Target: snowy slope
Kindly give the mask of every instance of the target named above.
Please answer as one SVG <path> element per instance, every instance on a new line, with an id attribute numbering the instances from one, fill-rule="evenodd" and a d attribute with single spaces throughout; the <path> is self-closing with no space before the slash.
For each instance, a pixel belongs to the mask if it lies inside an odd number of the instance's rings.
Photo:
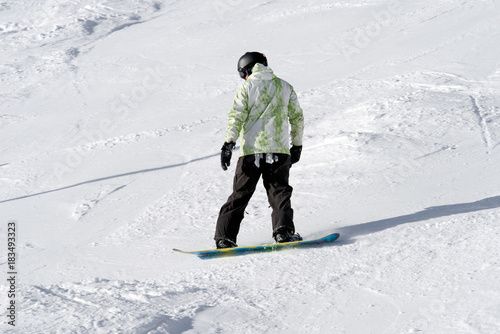
<path id="1" fill-rule="evenodd" d="M 165 1 L 93 0 L 63 1 L 0 1 L 0 269 L 7 276 L 7 231 L 10 220 L 16 223 L 17 274 L 15 299 L 7 297 L 10 286 L 4 281 L 0 292 L 2 333 L 498 333 L 500 329 L 500 152 L 500 5 L 495 0 L 391 1 L 372 0 L 354 1 Z M 291 168 L 297 231 L 309 238 L 339 231 L 341 239 L 332 246 L 205 261 L 170 251 L 174 247 L 188 250 L 214 247 L 212 238 L 218 211 L 230 192 L 236 157 L 227 173 L 219 168 L 219 150 L 224 138 L 226 115 L 240 80 L 234 67 L 242 53 L 257 50 L 267 54 L 271 68 L 295 87 L 307 119 L 302 160 Z M 263 189 L 259 189 L 250 203 L 238 240 L 239 246 L 271 242 L 270 210 Z M 16 327 L 7 324 L 9 301 L 16 300 Z"/>

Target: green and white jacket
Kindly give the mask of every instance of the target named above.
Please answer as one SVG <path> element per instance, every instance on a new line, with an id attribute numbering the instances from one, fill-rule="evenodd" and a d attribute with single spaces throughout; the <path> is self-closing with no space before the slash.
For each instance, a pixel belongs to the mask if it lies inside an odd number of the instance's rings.
<path id="1" fill-rule="evenodd" d="M 245 82 L 241 84 L 237 92 L 231 109 L 228 115 L 228 123 L 225 140 L 227 142 L 236 142 L 241 133 L 242 138 L 240 152 L 240 156 L 262 153 L 277 153 L 290 154 L 290 145 L 302 146 L 304 122 L 303 111 L 299 105 L 296 94 L 292 86 L 285 81 L 275 76 L 271 69 L 258 63 L 252 68 L 252 73 Z"/>

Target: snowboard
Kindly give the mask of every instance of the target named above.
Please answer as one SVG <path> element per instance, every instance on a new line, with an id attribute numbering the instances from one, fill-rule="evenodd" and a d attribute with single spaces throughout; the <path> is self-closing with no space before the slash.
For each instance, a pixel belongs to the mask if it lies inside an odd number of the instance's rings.
<path id="1" fill-rule="evenodd" d="M 232 256 L 242 255 L 250 253 L 271 251 L 275 251 L 292 248 L 301 247 L 315 247 L 336 241 L 339 237 L 339 233 L 334 233 L 320 238 L 282 243 L 276 243 L 253 246 L 248 246 L 219 249 L 213 249 L 194 251 L 184 251 L 177 249 L 172 250 L 176 252 L 195 255 L 203 259 L 211 258 L 215 257 Z"/>

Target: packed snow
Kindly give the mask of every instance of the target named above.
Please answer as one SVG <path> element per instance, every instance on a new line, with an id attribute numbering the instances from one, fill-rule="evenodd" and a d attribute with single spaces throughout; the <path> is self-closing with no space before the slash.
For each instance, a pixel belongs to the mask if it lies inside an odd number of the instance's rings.
<path id="1" fill-rule="evenodd" d="M 1 332 L 6 333 L 423 333 L 500 333 L 500 4 L 495 0 L 358 0 L 354 1 L 128 0 L 4 0 L 0 2 L 0 200 Z M 306 118 L 303 159 L 290 170 L 296 228 L 306 239 L 339 232 L 339 241 L 320 248 L 288 250 L 206 260 L 172 251 L 214 248 L 213 237 L 218 211 L 231 192 L 236 155 L 227 173 L 221 170 L 219 159 L 229 109 L 240 80 L 236 70 L 237 59 L 247 51 L 264 51 L 274 72 L 294 86 Z M 238 240 L 240 247 L 272 242 L 270 212 L 262 186 L 250 201 Z"/>

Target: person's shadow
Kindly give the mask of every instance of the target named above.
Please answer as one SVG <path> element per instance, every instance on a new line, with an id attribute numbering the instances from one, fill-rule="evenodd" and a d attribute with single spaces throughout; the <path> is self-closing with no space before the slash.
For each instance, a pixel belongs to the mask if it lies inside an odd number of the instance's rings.
<path id="1" fill-rule="evenodd" d="M 344 243 L 349 243 L 348 240 L 354 237 L 378 232 L 403 224 L 416 222 L 459 214 L 474 212 L 491 209 L 500 208 L 500 196 L 495 196 L 473 202 L 439 206 L 427 208 L 421 211 L 411 214 L 354 225 L 342 227 L 335 231 L 339 232 Z"/>

